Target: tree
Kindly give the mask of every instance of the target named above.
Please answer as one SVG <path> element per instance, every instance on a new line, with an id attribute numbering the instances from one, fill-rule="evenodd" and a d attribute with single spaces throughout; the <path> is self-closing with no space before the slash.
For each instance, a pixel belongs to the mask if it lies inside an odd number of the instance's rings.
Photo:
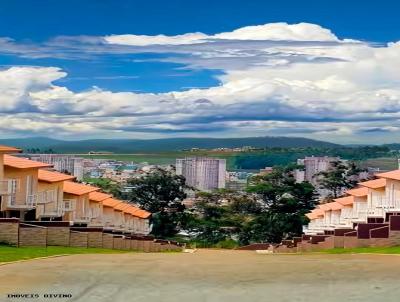
<path id="1" fill-rule="evenodd" d="M 175 175 L 168 171 L 159 169 L 142 178 L 128 180 L 128 185 L 133 187 L 133 189 L 128 195 L 131 201 L 138 204 L 144 209 L 152 213 L 153 213 L 153 228 L 152 233 L 157 236 L 162 237 L 169 237 L 175 235 L 179 230 L 180 221 L 182 217 L 185 208 L 181 201 L 186 198 L 185 187 L 185 181 L 184 177 Z"/>
<path id="2" fill-rule="evenodd" d="M 295 166 L 288 167 L 279 167 L 274 169 L 272 173 L 262 176 L 255 180 L 248 190 L 259 195 L 265 205 L 265 210 L 253 220 L 249 222 L 240 236 L 242 242 L 248 241 L 279 242 L 283 239 L 301 235 L 302 231 L 302 225 L 306 223 L 305 214 L 316 207 L 317 201 L 315 189 L 309 182 L 296 183 L 293 173 Z"/>
<path id="3" fill-rule="evenodd" d="M 319 179 L 319 184 L 321 189 L 327 189 L 330 193 L 330 197 L 337 198 L 342 194 L 345 189 L 353 188 L 360 180 L 358 176 L 362 170 L 357 167 L 353 161 L 348 165 L 340 161 L 335 161 L 331 163 L 331 167 L 329 170 L 321 172 L 316 175 Z"/>

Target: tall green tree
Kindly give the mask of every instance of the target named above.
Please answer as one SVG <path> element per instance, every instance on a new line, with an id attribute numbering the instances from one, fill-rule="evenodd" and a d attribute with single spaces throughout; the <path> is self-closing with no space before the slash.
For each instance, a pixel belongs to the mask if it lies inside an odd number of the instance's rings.
<path id="1" fill-rule="evenodd" d="M 358 175 L 362 170 L 358 168 L 354 162 L 348 164 L 341 161 L 335 161 L 331 163 L 331 167 L 329 170 L 318 173 L 316 176 L 318 180 L 320 188 L 328 190 L 330 193 L 330 197 L 336 198 L 340 196 L 344 190 L 355 187 L 359 180 Z"/>
<path id="2" fill-rule="evenodd" d="M 175 235 L 179 230 L 180 223 L 185 208 L 182 202 L 186 197 L 185 188 L 185 181 L 184 177 L 176 175 L 168 171 L 158 169 L 145 177 L 136 179 L 132 179 L 128 181 L 128 185 L 132 186 L 133 190 L 128 194 L 131 201 L 140 205 L 144 209 L 152 213 L 153 221 L 153 228 L 152 233 L 157 236 L 162 237 L 169 237 Z"/>
<path id="3" fill-rule="evenodd" d="M 288 167 L 279 167 L 274 169 L 273 172 L 257 179 L 249 189 L 250 192 L 258 194 L 265 206 L 265 210 L 253 220 L 244 228 L 244 232 L 241 236 L 242 242 L 247 241 L 279 242 L 283 239 L 301 235 L 302 231 L 302 226 L 306 221 L 305 214 L 316 207 L 317 201 L 317 195 L 314 186 L 308 182 L 296 183 L 294 176 L 294 166 Z"/>

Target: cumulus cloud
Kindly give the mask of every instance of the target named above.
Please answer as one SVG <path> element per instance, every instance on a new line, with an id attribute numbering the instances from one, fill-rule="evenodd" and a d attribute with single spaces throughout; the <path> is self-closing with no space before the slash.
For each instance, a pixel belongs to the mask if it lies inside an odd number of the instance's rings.
<path id="1" fill-rule="evenodd" d="M 285 23 L 275 23 L 258 26 L 249 26 L 228 32 L 211 35 L 191 33 L 174 36 L 159 35 L 155 36 L 121 35 L 102 37 L 61 37 L 48 42 L 45 47 L 50 55 L 63 50 L 65 55 L 98 55 L 106 53 L 136 53 L 147 52 L 169 54 L 159 60 L 185 64 L 186 68 L 217 69 L 223 72 L 218 77 L 220 85 L 214 87 L 162 93 L 112 92 L 99 87 L 78 93 L 54 82 L 69 76 L 66 72 L 56 67 L 16 67 L 0 70 L 0 113 L 2 117 L 0 124 L 2 131 L 20 133 L 28 128 L 31 133 L 60 133 L 65 136 L 93 136 L 150 137 L 176 135 L 212 135 L 216 136 L 289 135 L 305 136 L 342 142 L 359 142 L 375 136 L 382 141 L 393 141 L 400 126 L 400 74 L 397 69 L 400 64 L 400 42 L 378 45 L 336 37 L 331 31 L 317 25 L 304 23 L 290 25 Z M 11 40 L 2 40 L 9 46 Z"/>

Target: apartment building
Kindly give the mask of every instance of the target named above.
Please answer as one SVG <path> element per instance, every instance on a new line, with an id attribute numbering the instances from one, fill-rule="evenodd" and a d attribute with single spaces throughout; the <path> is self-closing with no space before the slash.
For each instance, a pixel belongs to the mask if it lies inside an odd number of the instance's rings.
<path id="1" fill-rule="evenodd" d="M 202 191 L 211 191 L 216 189 L 225 188 L 226 168 L 226 160 L 224 159 L 201 157 L 190 157 L 183 159 L 176 159 L 176 174 L 184 176 L 186 180 L 186 184 L 191 187 L 195 188 Z"/>
<path id="2" fill-rule="evenodd" d="M 34 154 L 30 155 L 31 159 L 37 161 L 50 164 L 54 167 L 54 169 L 60 172 L 71 174 L 73 176 L 75 176 L 78 181 L 82 181 L 84 172 L 83 171 L 83 158 L 80 158 L 73 155 L 55 154 Z"/>

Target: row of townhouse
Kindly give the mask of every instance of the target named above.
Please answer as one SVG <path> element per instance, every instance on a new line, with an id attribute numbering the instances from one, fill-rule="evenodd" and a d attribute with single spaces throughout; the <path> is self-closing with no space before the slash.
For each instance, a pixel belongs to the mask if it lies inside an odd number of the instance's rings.
<path id="1" fill-rule="evenodd" d="M 308 225 L 304 228 L 304 236 L 287 241 L 276 247 L 274 251 L 298 251 L 317 250 L 325 248 L 334 248 L 342 247 L 347 248 L 367 246 L 377 246 L 400 245 L 400 169 L 388 172 L 382 173 L 376 175 L 376 179 L 359 183 L 358 187 L 346 191 L 343 197 L 334 199 L 332 202 L 321 204 L 315 209 L 306 215 L 310 221 Z"/>
<path id="2" fill-rule="evenodd" d="M 151 230 L 150 219 L 151 214 L 123 201 L 115 199 L 111 195 L 100 192 L 99 188 L 74 182 L 75 177 L 50 170 L 52 165 L 9 155 L 19 152 L 19 149 L 0 145 L 0 218 L 18 218 L 21 222 L 38 221 L 68 222 L 72 227 L 100 227 L 108 231 L 145 235 L 149 234 Z"/>

